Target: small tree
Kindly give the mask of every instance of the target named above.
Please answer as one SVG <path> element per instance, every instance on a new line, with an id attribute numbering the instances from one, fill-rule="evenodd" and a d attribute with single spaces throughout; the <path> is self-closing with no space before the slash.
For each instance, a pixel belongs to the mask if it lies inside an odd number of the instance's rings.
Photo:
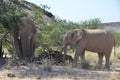
<path id="1" fill-rule="evenodd" d="M 82 28 L 93 29 L 101 28 L 101 24 L 100 26 L 101 22 L 99 18 L 95 18 L 97 19 L 93 19 L 82 21 L 80 24 L 80 25 Z"/>

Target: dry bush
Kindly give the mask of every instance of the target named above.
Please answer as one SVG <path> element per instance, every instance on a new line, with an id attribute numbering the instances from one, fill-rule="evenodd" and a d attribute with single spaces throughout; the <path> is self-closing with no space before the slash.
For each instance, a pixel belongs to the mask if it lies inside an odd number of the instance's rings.
<path id="1" fill-rule="evenodd" d="M 53 63 L 54 63 L 53 59 L 50 59 L 46 58 L 42 60 L 42 64 L 43 66 L 45 71 L 47 71 L 51 72 Z"/>

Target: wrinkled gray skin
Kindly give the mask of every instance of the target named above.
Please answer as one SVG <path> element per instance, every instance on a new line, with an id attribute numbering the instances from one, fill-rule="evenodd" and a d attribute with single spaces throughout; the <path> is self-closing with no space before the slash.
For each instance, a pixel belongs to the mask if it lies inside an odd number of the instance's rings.
<path id="1" fill-rule="evenodd" d="M 99 59 L 98 62 L 98 67 L 101 68 L 102 66 L 103 56 L 105 56 L 106 60 L 105 64 L 105 68 L 109 69 L 110 68 L 109 66 L 109 62 L 112 49 L 115 44 L 115 40 L 111 33 L 110 33 L 105 30 L 99 29 L 91 30 L 93 29 L 89 30 L 91 29 L 75 29 L 73 30 L 72 30 L 66 33 L 63 40 L 63 48 L 64 54 L 65 56 L 66 54 L 67 52 L 67 46 L 69 45 L 74 46 L 76 50 L 75 53 L 73 64 L 73 67 L 76 67 L 77 65 L 77 61 L 79 56 L 80 56 L 82 61 L 85 59 L 85 55 L 84 54 L 85 50 L 91 51 L 93 52 L 97 52 L 98 54 Z M 64 55 L 64 59 L 65 59 L 65 57 Z"/>

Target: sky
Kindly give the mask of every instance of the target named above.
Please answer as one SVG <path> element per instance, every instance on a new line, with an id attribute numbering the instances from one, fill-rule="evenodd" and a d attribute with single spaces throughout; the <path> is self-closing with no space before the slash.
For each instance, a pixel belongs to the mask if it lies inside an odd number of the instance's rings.
<path id="1" fill-rule="evenodd" d="M 100 22 L 120 22 L 120 0 L 25 0 L 36 4 L 37 4 L 39 7 L 41 3 L 43 5 L 47 5 L 51 8 L 47 11 L 50 11 L 52 14 L 61 19 L 66 19 L 67 21 L 80 22 L 86 20 L 95 19 L 93 18 L 98 18 L 102 21 Z"/>

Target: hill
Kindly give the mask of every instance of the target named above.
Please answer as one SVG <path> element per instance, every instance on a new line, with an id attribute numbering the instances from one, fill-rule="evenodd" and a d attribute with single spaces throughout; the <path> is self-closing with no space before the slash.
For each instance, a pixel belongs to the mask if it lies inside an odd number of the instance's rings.
<path id="1" fill-rule="evenodd" d="M 102 23 L 102 25 L 104 28 L 104 29 L 112 31 L 120 32 L 120 22 L 111 22 L 107 23 Z"/>

